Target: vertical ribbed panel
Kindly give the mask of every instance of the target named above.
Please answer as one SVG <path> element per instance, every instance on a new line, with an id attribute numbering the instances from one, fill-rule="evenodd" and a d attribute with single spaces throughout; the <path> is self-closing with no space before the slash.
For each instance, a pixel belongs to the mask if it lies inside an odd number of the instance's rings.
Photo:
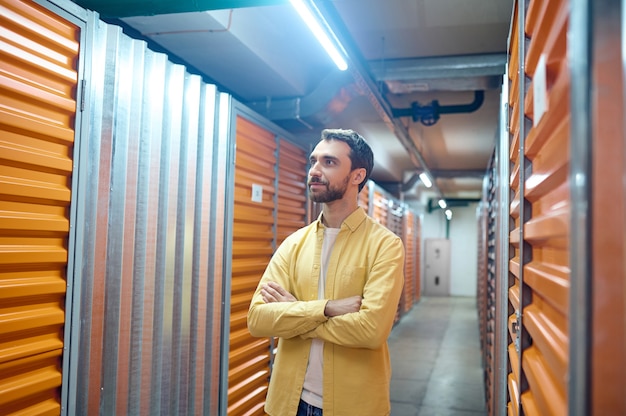
<path id="1" fill-rule="evenodd" d="M 396 198 L 390 198 L 389 206 L 389 210 L 387 224 L 387 228 L 393 232 L 400 237 L 403 237 L 404 231 L 404 223 L 403 219 L 404 215 L 404 208 Z"/>
<path id="2" fill-rule="evenodd" d="M 422 236 L 421 232 L 422 228 L 421 220 L 421 216 L 415 214 L 415 254 L 414 252 L 415 260 L 415 271 L 416 275 L 415 280 L 414 299 L 415 303 L 421 299 L 421 295 L 422 269 L 421 265 L 422 251 L 421 249 L 422 245 Z"/>
<path id="3" fill-rule="evenodd" d="M 88 112 L 85 116 L 89 131 L 81 149 L 79 229 L 77 236 L 77 278 L 81 293 L 75 297 L 74 320 L 81 323 L 72 338 L 72 374 L 69 384 L 68 414 L 134 415 L 177 414 L 215 414 L 217 407 L 216 389 L 219 373 L 219 340 L 214 338 L 221 323 L 221 259 L 223 247 L 215 244 L 216 235 L 224 232 L 213 196 L 224 193 L 224 183 L 213 181 L 214 165 L 216 89 L 168 61 L 166 55 L 150 52 L 144 43 L 123 35 L 120 28 L 97 22 L 93 37 Z"/>
<path id="4" fill-rule="evenodd" d="M 0 152 L 0 414 L 60 414 L 61 367 L 68 254 L 70 204 L 73 161 L 75 102 L 80 28 L 30 1 L 2 0 L 0 6 Z"/>
<path id="5" fill-rule="evenodd" d="M 492 157 L 483 186 L 483 196 L 480 206 L 478 218 L 479 222 L 478 249 L 478 273 L 477 304 L 479 317 L 481 349 L 482 355 L 486 407 L 488 416 L 492 416 L 498 413 L 494 406 L 496 399 L 494 394 L 496 387 L 494 386 L 496 374 L 495 359 L 496 353 L 495 349 L 496 341 L 496 263 L 496 207 L 497 190 L 495 157 Z"/>

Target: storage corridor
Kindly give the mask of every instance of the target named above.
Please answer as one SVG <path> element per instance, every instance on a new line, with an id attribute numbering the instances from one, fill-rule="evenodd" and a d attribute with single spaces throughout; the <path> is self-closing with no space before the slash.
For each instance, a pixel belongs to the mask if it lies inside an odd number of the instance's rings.
<path id="1" fill-rule="evenodd" d="M 391 416 L 480 416 L 485 415 L 483 372 L 481 362 L 476 297 L 424 297 L 395 326 L 389 338 L 389 344 L 393 371 L 391 383 Z"/>

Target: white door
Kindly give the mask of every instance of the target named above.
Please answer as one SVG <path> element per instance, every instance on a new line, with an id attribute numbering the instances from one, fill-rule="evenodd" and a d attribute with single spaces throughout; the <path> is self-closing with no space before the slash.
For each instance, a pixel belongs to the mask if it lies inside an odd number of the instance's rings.
<path id="1" fill-rule="evenodd" d="M 450 293 L 450 239 L 425 239 L 425 252 L 424 295 L 429 296 L 448 296 Z"/>

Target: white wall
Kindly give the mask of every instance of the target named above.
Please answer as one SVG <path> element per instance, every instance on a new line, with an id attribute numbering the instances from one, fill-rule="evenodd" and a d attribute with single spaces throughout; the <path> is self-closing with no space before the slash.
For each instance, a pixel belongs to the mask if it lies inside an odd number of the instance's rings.
<path id="1" fill-rule="evenodd" d="M 450 223 L 449 236 L 451 243 L 450 296 L 476 296 L 477 287 L 477 251 L 478 223 L 476 214 L 477 204 L 473 203 L 466 207 L 457 207 L 451 208 L 453 215 Z M 431 213 L 423 212 L 422 223 L 422 253 L 424 253 L 424 247 L 423 240 L 429 238 L 446 238 L 446 220 L 442 210 L 437 209 Z M 424 275 L 424 260 L 421 258 L 422 272 L 422 278 Z M 421 287 L 424 288 L 423 281 Z"/>

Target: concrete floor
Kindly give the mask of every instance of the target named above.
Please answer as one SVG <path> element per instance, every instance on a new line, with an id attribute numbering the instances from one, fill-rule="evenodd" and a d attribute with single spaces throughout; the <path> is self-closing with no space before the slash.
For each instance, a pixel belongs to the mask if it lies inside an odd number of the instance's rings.
<path id="1" fill-rule="evenodd" d="M 484 401 L 484 386 L 480 350 L 478 320 L 475 297 L 423 297 L 394 327 L 389 339 L 389 343 L 392 365 L 391 396 L 391 416 L 486 416 L 486 409 Z"/>

